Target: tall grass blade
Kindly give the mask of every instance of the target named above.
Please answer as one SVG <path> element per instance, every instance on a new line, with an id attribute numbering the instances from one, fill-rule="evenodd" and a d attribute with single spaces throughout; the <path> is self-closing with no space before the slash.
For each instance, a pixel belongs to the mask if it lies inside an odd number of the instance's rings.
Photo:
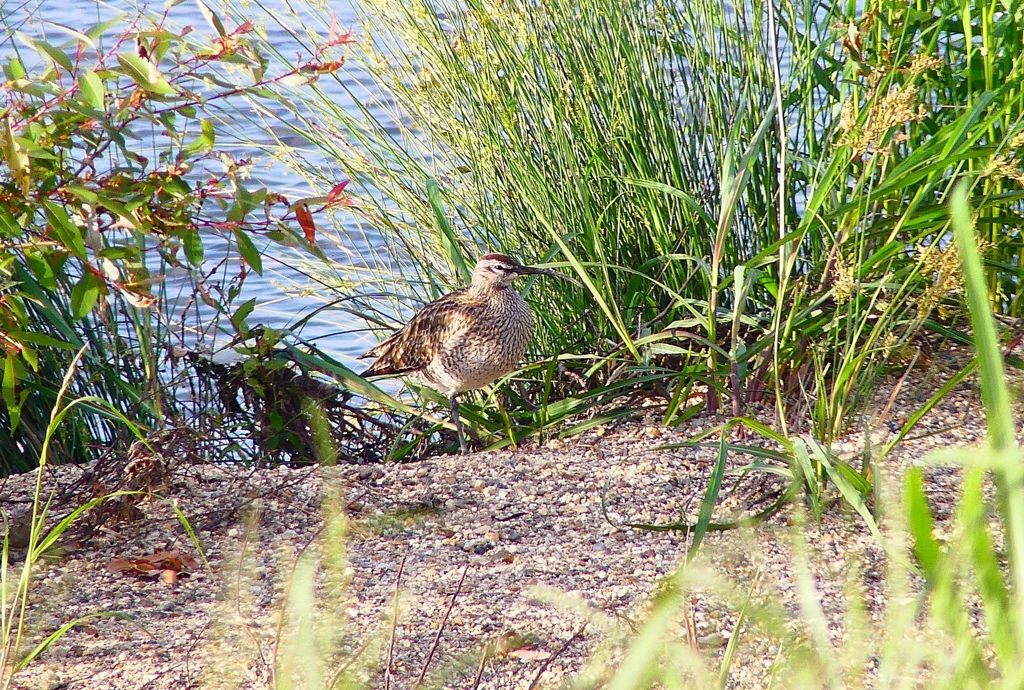
<path id="1" fill-rule="evenodd" d="M 918 467 L 912 467 L 907 472 L 904 482 L 904 501 L 908 525 L 914 541 L 914 552 L 926 578 L 934 586 L 936 581 L 940 560 L 939 544 L 933 535 L 933 521 L 924 490 L 922 470 Z"/>
<path id="2" fill-rule="evenodd" d="M 987 283 L 978 251 L 968 201 L 968 187 L 966 182 L 962 182 L 954 189 L 950 203 L 953 231 L 958 248 L 965 281 L 981 381 L 982 394 L 992 446 L 998 452 L 1016 447 L 1015 425 L 1013 419 L 1009 391 L 1005 381 L 1002 355 L 989 301 Z"/>
<path id="3" fill-rule="evenodd" d="M 691 561 L 695 557 L 704 536 L 708 530 L 721 487 L 723 477 L 725 473 L 728 456 L 728 448 L 727 437 L 730 426 L 728 425 L 722 429 L 718 452 L 709 483 L 700 506 L 697 523 L 694 528 L 693 535 L 687 555 L 687 562 Z"/>

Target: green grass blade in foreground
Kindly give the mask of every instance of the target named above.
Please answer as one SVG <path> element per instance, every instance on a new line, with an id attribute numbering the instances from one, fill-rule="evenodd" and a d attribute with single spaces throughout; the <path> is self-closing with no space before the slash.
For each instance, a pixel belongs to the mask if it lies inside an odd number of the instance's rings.
<path id="1" fill-rule="evenodd" d="M 964 549 L 974 570 L 978 595 L 982 601 L 988 633 L 1004 671 L 1008 671 L 1017 665 L 1020 641 L 1015 638 L 1010 600 L 1000 561 L 1001 556 L 995 550 L 988 526 L 989 514 L 989 503 L 984 496 L 983 486 L 985 475 L 978 467 L 965 473 L 960 509 L 963 531 Z"/>
<path id="2" fill-rule="evenodd" d="M 667 630 L 674 620 L 683 599 L 681 584 L 683 568 L 680 568 L 665 584 L 663 589 L 656 598 L 653 610 L 630 646 L 621 665 L 608 686 L 608 690 L 632 690 L 642 687 L 646 687 L 657 670 L 657 660 L 664 648 L 664 641 Z"/>
<path id="3" fill-rule="evenodd" d="M 966 183 L 961 183 L 954 191 L 950 206 L 954 235 L 959 249 L 961 265 L 966 287 L 971 320 L 979 366 L 983 399 L 992 446 L 997 452 L 1016 447 L 1015 426 L 1013 419 L 1009 393 L 1004 377 L 1003 362 L 988 295 L 988 289 L 976 241 L 968 203 L 968 189 Z"/>
<path id="4" fill-rule="evenodd" d="M 34 648 L 27 653 L 14 667 L 15 672 L 23 670 L 29 664 L 73 628 L 98 618 L 118 618 L 135 622 L 135 618 L 128 614 L 116 611 L 100 612 L 84 615 L 66 623 L 48 636 Z"/>
<path id="5" fill-rule="evenodd" d="M 760 581 L 761 571 L 759 570 L 753 579 L 742 607 L 739 613 L 721 662 L 717 686 L 719 690 L 726 690 L 729 671 L 737 649 L 737 645 L 755 589 Z"/>
<path id="6" fill-rule="evenodd" d="M 983 402 L 985 406 L 998 500 L 1006 532 L 1005 547 L 1013 582 L 1016 586 L 1013 615 L 1018 641 L 1024 641 L 1024 596 L 1021 591 L 1024 574 L 1024 468 L 1020 453 L 1017 449 L 1015 428 L 999 343 L 988 297 L 988 289 L 976 243 L 968 200 L 966 183 L 961 183 L 954 191 L 950 206 L 954 233 L 960 254 L 960 260 L 966 286 L 981 380 Z"/>
<path id="7" fill-rule="evenodd" d="M 908 525 L 914 540 L 914 552 L 926 578 L 934 586 L 941 555 L 938 542 L 933 535 L 933 522 L 924 488 L 922 470 L 918 467 L 910 467 L 904 480 L 904 502 L 906 509 Z"/>

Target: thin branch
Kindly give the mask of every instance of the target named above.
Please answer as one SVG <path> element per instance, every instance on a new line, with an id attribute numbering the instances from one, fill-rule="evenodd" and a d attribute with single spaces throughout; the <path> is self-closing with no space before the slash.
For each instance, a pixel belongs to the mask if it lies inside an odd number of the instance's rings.
<path id="1" fill-rule="evenodd" d="M 450 614 L 461 591 L 469 566 L 468 562 L 463 568 L 461 576 L 459 580 L 455 591 L 445 612 L 426 659 L 419 675 L 414 683 L 413 688 L 419 688 L 425 676 L 430 663 L 437 648 L 441 637 Z"/>
<path id="2" fill-rule="evenodd" d="M 333 688 L 337 686 L 339 681 L 347 670 L 359 659 L 375 638 L 371 635 L 359 647 L 343 665 L 342 664 L 332 678 L 330 682 L 326 687 Z"/>
<path id="3" fill-rule="evenodd" d="M 407 553 L 402 559 L 396 581 L 394 599 L 394 606 L 390 640 L 387 661 L 385 669 L 385 690 L 390 690 L 391 673 L 392 667 L 398 615 L 399 601 L 399 593 L 402 576 L 404 572 L 407 557 Z"/>
<path id="4" fill-rule="evenodd" d="M 492 654 L 492 645 L 489 643 L 484 645 L 481 651 L 481 655 L 477 671 L 472 688 L 472 690 L 477 690 L 481 681 L 483 672 L 487 662 Z"/>
<path id="5" fill-rule="evenodd" d="M 584 622 L 576 632 L 557 650 L 542 663 L 527 689 L 528 690 L 534 690 L 538 683 L 550 664 L 562 654 L 571 644 L 580 639 L 587 626 L 587 622 Z"/>

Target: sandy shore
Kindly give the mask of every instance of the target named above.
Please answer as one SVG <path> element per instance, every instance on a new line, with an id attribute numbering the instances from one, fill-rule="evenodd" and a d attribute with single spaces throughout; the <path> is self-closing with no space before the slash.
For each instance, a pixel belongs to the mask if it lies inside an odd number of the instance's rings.
<path id="1" fill-rule="evenodd" d="M 104 611 L 123 611 L 133 619 L 96 618 L 71 631 L 15 680 L 15 687 L 37 689 L 267 688 L 278 637 L 282 640 L 278 668 L 309 672 L 316 664 L 295 649 L 320 649 L 327 679 L 342 665 L 374 687 L 412 688 L 426 666 L 424 687 L 509 688 L 557 687 L 582 673 L 601 677 L 622 654 L 621 644 L 642 621 L 652 594 L 684 558 L 688 540 L 680 533 L 623 528 L 622 523 L 662 523 L 695 518 L 715 457 L 712 449 L 658 449 L 682 441 L 719 422 L 702 416 L 675 430 L 659 426 L 640 411 L 635 419 L 564 441 L 553 440 L 513 450 L 441 457 L 411 464 L 263 470 L 170 463 L 155 496 L 139 501 L 121 520 L 109 521 L 87 541 L 66 541 L 61 554 L 37 573 L 31 596 L 30 631 L 35 641 L 76 617 Z M 790 506 L 754 529 L 708 533 L 697 561 L 708 584 L 689 591 L 685 608 L 711 669 L 735 626 L 738 603 L 749 593 L 775 611 L 775 623 L 792 629 L 800 617 L 791 529 L 801 513 Z M 876 623 L 886 616 L 885 554 L 857 515 L 835 502 L 825 510 L 821 524 L 796 529 L 807 537 L 807 558 L 834 643 L 843 640 L 852 590 Z M 985 435 L 979 401 L 966 383 L 920 424 L 913 435 L 880 464 L 885 511 L 898 512 L 899 477 L 932 448 L 979 441 Z M 210 568 L 200 562 L 187 577 L 145 577 L 110 570 L 112 561 L 172 550 L 202 560 L 170 505 L 172 499 L 195 527 Z M 730 687 L 767 686 L 780 639 L 763 620 L 744 631 Z M 785 485 L 771 474 L 727 475 L 715 519 L 758 512 L 778 497 Z M 958 472 L 939 467 L 926 470 L 940 529 L 956 504 Z M 906 387 L 889 420 L 872 434 L 876 445 L 891 437 L 904 415 L 927 399 L 928 385 Z M 279 629 L 281 603 L 315 590 L 313 624 L 295 642 L 294 615 Z M 29 497 L 35 474 L 0 482 L 0 504 L 17 511 Z M 299 552 L 311 563 L 341 562 L 345 565 L 310 572 L 314 586 L 288 588 Z M 82 483 L 84 468 L 57 468 L 46 481 L 58 490 Z M 346 537 L 324 524 L 323 496 L 344 509 Z M 861 429 L 832 447 L 840 456 L 859 459 L 866 437 Z M 752 459 L 735 457 L 734 468 Z"/>

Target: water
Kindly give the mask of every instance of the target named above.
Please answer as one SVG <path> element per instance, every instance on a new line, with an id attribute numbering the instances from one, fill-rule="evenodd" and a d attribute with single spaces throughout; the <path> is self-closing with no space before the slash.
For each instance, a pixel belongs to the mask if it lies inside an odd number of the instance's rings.
<path id="1" fill-rule="evenodd" d="M 338 296 L 321 289 L 309 298 L 286 294 L 287 288 L 307 284 L 308 280 L 297 267 L 298 260 L 311 257 L 269 242 L 263 259 L 264 275 L 249 274 L 236 304 L 256 297 L 256 309 L 247 320 L 250 325 L 260 324 L 279 329 L 290 328 L 300 319 Z M 119 0 L 102 4 L 89 0 L 27 0 L 22 2 L 0 1 L 0 13 L 10 26 L 58 45 L 72 38 L 67 30 L 82 31 L 114 17 L 121 11 L 134 16 L 135 4 Z M 339 310 L 323 309 L 302 327 L 301 336 L 350 366 L 357 366 L 354 358 L 376 342 L 374 335 L 361 331 L 362 324 Z M 261 151 L 233 145 L 218 131 L 217 149 L 230 147 L 235 157 L 256 160 L 251 179 L 247 184 L 250 189 L 265 186 L 271 191 L 285 195 L 291 201 L 314 194 L 305 181 L 280 164 L 269 164 L 261 155 Z M 350 221 L 341 228 L 340 243 L 329 242 L 323 235 L 317 236 L 321 247 L 333 263 L 348 264 L 359 255 L 359 246 L 364 240 L 379 241 L 379 237 Z M 170 26 L 178 28 L 191 25 L 202 35 L 215 35 L 197 2 L 187 0 L 166 10 Z M 346 89 L 361 93 L 369 81 L 349 68 L 340 86 L 327 78 L 318 84 L 335 100 L 354 113 L 355 108 Z M 270 43 L 293 59 L 298 49 L 288 50 L 293 42 L 287 31 L 269 19 L 261 8 L 253 6 L 246 12 L 256 23 L 265 26 Z M 185 276 L 171 273 L 165 277 L 167 290 L 181 305 L 192 299 Z M 343 31 L 356 27 L 356 13 L 348 1 L 331 0 L 330 5 Z M 212 266 L 223 259 L 226 247 L 218 238 L 205 236 L 206 261 Z M 11 54 L 14 38 L 4 32 L 0 37 L 0 60 Z M 269 135 L 254 129 L 243 133 L 245 137 L 257 143 L 272 143 Z M 264 0 L 263 5 L 270 11 L 283 10 L 287 0 Z M 305 154 L 314 164 L 330 167 L 330 163 L 309 148 Z M 282 137 L 289 145 L 308 149 L 300 136 L 288 135 Z M 32 51 L 19 44 L 23 59 L 31 66 Z M 164 10 L 161 3 L 149 6 L 150 14 Z M 225 19 L 229 32 L 235 24 Z M 114 30 L 122 30 L 124 25 L 120 23 Z"/>

